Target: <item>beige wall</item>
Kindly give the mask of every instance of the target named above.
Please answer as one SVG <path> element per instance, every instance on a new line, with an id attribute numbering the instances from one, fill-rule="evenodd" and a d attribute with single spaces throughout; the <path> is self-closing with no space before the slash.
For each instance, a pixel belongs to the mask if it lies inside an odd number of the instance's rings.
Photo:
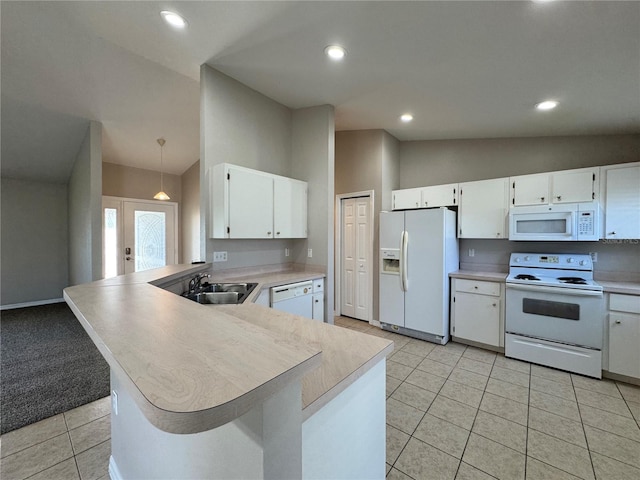
<path id="1" fill-rule="evenodd" d="M 69 267 L 69 285 L 75 285 L 90 282 L 102 278 L 102 152 L 101 148 L 102 136 L 102 125 L 97 122 L 91 122 L 74 164 L 68 185 Z"/>
<path id="2" fill-rule="evenodd" d="M 407 188 L 512 176 L 533 173 L 629 162 L 640 160 L 640 135 L 605 135 L 597 136 L 542 137 L 522 138 L 422 141 L 400 142 L 400 188 Z"/>
<path id="3" fill-rule="evenodd" d="M 196 161 L 181 177 L 181 181 L 182 201 L 179 207 L 182 231 L 181 242 L 183 263 L 188 263 L 202 260 L 200 249 L 200 162 Z"/>
<path id="4" fill-rule="evenodd" d="M 384 130 L 362 130 L 360 131 L 344 131 L 336 132 L 336 159 L 335 176 L 336 194 L 344 194 L 370 190 L 374 190 L 374 209 L 372 216 L 374 227 L 372 268 L 373 282 L 373 304 L 372 319 L 379 320 L 378 292 L 379 286 L 379 211 L 391 208 L 391 191 L 399 187 L 398 183 L 399 171 L 399 150 L 400 142 Z M 336 311 L 340 311 L 340 306 L 336 304 Z"/>
<path id="5" fill-rule="evenodd" d="M 455 140 L 402 142 L 400 148 L 400 188 L 406 188 L 469 181 L 575 168 L 632 162 L 640 160 L 640 135 L 603 135 L 598 136 L 545 137 L 529 138 Z M 485 240 L 463 239 L 460 243 L 460 262 L 463 269 L 508 271 L 509 254 L 516 251 L 536 252 L 579 253 L 598 252 L 598 262 L 593 265 L 596 275 L 640 280 L 640 243 L 626 242 L 611 244 L 603 242 L 513 242 L 506 240 Z M 469 256 L 469 249 L 474 249 L 474 257 Z"/>
<path id="6" fill-rule="evenodd" d="M 102 194 L 106 196 L 111 196 L 150 200 L 160 189 L 160 172 L 156 171 L 131 167 L 104 162 L 102 165 Z M 165 173 L 163 177 L 164 190 L 170 197 L 172 201 L 180 203 L 182 194 L 182 181 L 180 176 Z"/>
<path id="7" fill-rule="evenodd" d="M 308 237 L 293 242 L 292 259 L 296 263 L 323 267 L 326 271 L 325 295 L 325 320 L 333 324 L 334 272 L 334 173 L 335 141 L 334 108 L 328 105 L 293 110 L 292 119 L 292 161 L 291 176 L 308 182 Z M 313 258 L 307 258 L 307 248 L 313 248 Z"/>
<path id="8" fill-rule="evenodd" d="M 5 178 L 1 178 L 0 222 L 1 238 L 0 305 L 4 306 L 24 303 L 62 299 L 62 290 L 68 285 L 69 276 L 68 223 L 68 210 L 67 185 Z"/>

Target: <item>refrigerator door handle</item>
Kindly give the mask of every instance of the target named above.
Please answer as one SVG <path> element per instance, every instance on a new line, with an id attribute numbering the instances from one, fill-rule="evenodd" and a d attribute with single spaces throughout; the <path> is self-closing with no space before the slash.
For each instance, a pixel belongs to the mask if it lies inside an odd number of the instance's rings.
<path id="1" fill-rule="evenodd" d="M 408 236 L 408 232 L 403 230 L 401 238 L 400 264 L 401 287 L 404 292 L 407 292 L 408 288 L 407 267 L 407 256 Z"/>

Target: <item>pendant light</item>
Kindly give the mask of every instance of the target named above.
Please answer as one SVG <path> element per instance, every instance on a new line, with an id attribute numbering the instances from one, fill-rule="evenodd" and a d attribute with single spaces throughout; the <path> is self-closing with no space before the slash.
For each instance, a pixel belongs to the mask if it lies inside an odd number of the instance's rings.
<path id="1" fill-rule="evenodd" d="M 153 198 L 157 200 L 168 200 L 171 198 L 164 192 L 163 183 L 163 148 L 165 144 L 165 139 L 161 138 L 160 137 L 157 141 L 161 148 L 161 186 L 160 190 Z"/>

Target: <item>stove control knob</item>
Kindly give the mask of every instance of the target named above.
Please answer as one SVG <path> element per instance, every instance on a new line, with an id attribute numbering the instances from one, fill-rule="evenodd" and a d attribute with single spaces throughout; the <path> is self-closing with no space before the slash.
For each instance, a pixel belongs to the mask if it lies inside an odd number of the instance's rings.
<path id="1" fill-rule="evenodd" d="M 531 260 L 531 257 L 529 256 L 525 256 L 524 260 L 528 262 L 529 261 Z"/>
<path id="2" fill-rule="evenodd" d="M 580 260 L 579 265 L 583 266 L 585 265 L 585 261 L 584 260 Z"/>
<path id="3" fill-rule="evenodd" d="M 567 258 L 567 262 L 569 263 L 573 263 L 574 259 L 572 257 L 568 257 L 570 258 Z"/>
<path id="4" fill-rule="evenodd" d="M 516 257 L 515 260 L 516 263 L 520 263 L 521 261 L 520 257 Z"/>

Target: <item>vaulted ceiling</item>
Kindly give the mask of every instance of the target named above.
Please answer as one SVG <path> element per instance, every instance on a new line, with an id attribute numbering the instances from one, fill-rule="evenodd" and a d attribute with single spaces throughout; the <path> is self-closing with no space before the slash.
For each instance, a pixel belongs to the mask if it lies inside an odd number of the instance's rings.
<path id="1" fill-rule="evenodd" d="M 461 2 L 243 2 L 152 2 L 21 2 L 1 1 L 2 175 L 65 182 L 90 119 L 103 123 L 103 161 L 151 169 L 158 169 L 158 136 L 166 138 L 166 171 L 180 175 L 199 158 L 199 69 L 203 62 L 292 109 L 322 104 L 335 105 L 337 130 L 385 129 L 401 140 L 640 133 L 640 2 L 535 2 L 531 1 Z M 186 18 L 189 26 L 180 32 L 165 25 L 158 12 L 171 8 Z M 336 43 L 345 46 L 348 55 L 339 64 L 326 59 L 323 47 Z M 556 110 L 543 113 L 534 110 L 534 104 L 549 97 L 561 102 Z M 402 125 L 398 116 L 411 111 L 415 121 Z"/>

